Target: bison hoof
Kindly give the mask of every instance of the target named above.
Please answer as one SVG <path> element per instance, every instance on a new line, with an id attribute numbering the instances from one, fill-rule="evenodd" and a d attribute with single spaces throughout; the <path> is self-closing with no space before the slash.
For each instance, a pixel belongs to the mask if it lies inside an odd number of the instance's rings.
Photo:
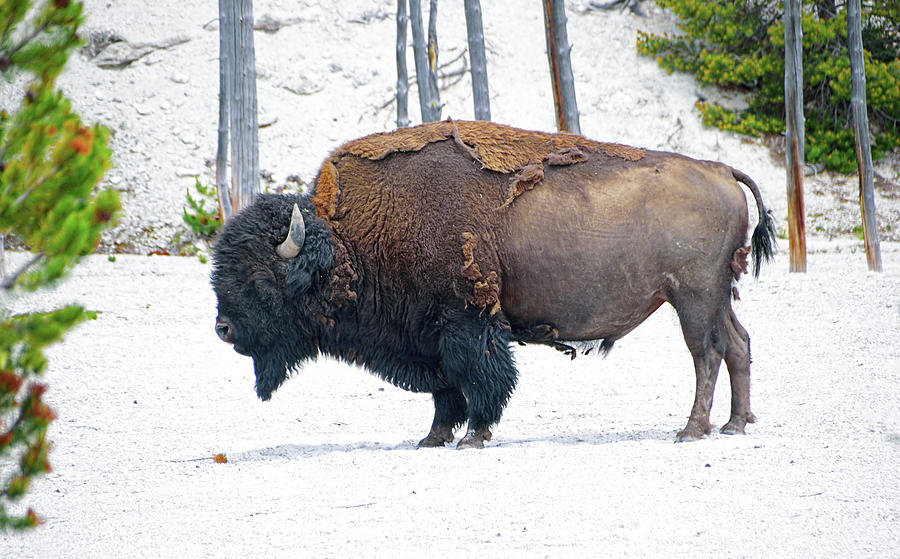
<path id="1" fill-rule="evenodd" d="M 446 443 L 453 441 L 452 437 L 448 439 L 442 436 L 437 436 L 433 434 L 429 434 L 428 436 L 424 438 L 418 443 L 418 447 L 421 448 L 444 447 Z"/>
<path id="2" fill-rule="evenodd" d="M 417 444 L 419 448 L 443 447 L 447 443 L 452 442 L 454 438 L 452 427 L 432 427 L 430 433 Z"/>
<path id="3" fill-rule="evenodd" d="M 489 429 L 486 428 L 479 431 L 470 430 L 460 441 L 457 446 L 457 449 L 466 449 L 471 448 L 484 449 L 484 441 L 488 441 L 491 439 L 492 435 Z"/>
<path id="4" fill-rule="evenodd" d="M 703 429 L 703 428 L 697 425 L 689 423 L 685 428 L 677 434 L 675 442 L 697 441 L 701 439 L 710 432 L 710 428 Z"/>
<path id="5" fill-rule="evenodd" d="M 720 433 L 730 435 L 745 434 L 743 422 L 734 421 L 730 421 L 720 429 Z"/>
<path id="6" fill-rule="evenodd" d="M 747 423 L 756 423 L 756 416 L 750 412 L 745 415 L 732 416 L 726 425 L 725 425 L 720 429 L 720 433 L 729 434 L 745 434 L 745 427 Z"/>

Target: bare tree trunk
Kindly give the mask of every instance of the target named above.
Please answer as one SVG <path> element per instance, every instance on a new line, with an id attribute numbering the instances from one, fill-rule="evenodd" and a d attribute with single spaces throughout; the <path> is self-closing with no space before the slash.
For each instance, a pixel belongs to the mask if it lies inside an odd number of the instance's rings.
<path id="1" fill-rule="evenodd" d="M 848 47 L 851 71 L 851 102 L 860 188 L 860 201 L 864 238 L 869 271 L 883 271 L 878 233 L 874 198 L 873 171 L 868 125 L 866 94 L 866 81 L 861 30 L 860 0 L 849 0 L 847 5 Z"/>
<path id="2" fill-rule="evenodd" d="M 429 66 L 428 81 L 429 93 L 433 103 L 432 109 L 433 113 L 433 120 L 439 120 L 442 107 L 440 103 L 440 94 L 437 79 L 437 73 L 439 53 L 437 37 L 436 23 L 437 19 L 437 0 L 430 0 L 429 24 L 428 29 L 428 58 Z"/>
<path id="3" fill-rule="evenodd" d="M 438 98 L 432 94 L 429 84 L 429 56 L 423 23 L 420 0 L 409 0 L 409 13 L 413 39 L 413 45 L 418 93 L 423 122 L 431 122 L 440 119 L 440 106 Z"/>
<path id="4" fill-rule="evenodd" d="M 580 133 L 580 123 L 576 100 L 570 54 L 571 49 L 567 39 L 565 5 L 564 0 L 543 0 L 544 13 L 547 47 L 556 113 L 558 130 Z"/>
<path id="5" fill-rule="evenodd" d="M 225 197 L 220 193 L 223 218 L 227 219 L 228 205 L 235 214 L 253 202 L 259 190 L 258 136 L 255 56 L 253 29 L 252 0 L 220 0 L 220 65 L 224 65 L 224 69 L 220 69 L 220 82 L 219 140 L 217 158 L 217 187 L 225 183 L 225 147 L 230 129 L 231 141 L 231 186 Z M 227 121 L 227 130 L 223 125 L 223 121 Z M 224 91 L 224 101 L 221 96 Z"/>
<path id="6" fill-rule="evenodd" d="M 228 108 L 231 97 L 229 87 L 233 84 L 234 58 L 233 43 L 230 39 L 234 32 L 234 22 L 230 15 L 228 4 L 229 0 L 219 0 L 219 50 L 219 106 L 217 152 L 216 163 L 216 183 L 219 214 L 223 223 L 227 222 L 233 215 L 227 178 L 228 142 Z"/>
<path id="7" fill-rule="evenodd" d="M 784 0 L 785 44 L 785 57 L 786 155 L 788 172 L 787 187 L 788 209 L 788 231 L 790 250 L 790 272 L 806 272 L 805 212 L 803 198 L 803 175 L 802 170 L 805 158 L 804 141 L 802 39 L 800 0 Z"/>
<path id="8" fill-rule="evenodd" d="M 406 61 L 406 44 L 407 30 L 409 18 L 407 14 L 407 0 L 398 0 L 397 5 L 397 43 L 396 47 L 397 75 L 397 127 L 400 128 L 408 126 L 410 122 L 408 116 L 408 75 Z"/>
<path id="9" fill-rule="evenodd" d="M 6 278 L 6 264 L 5 241 L 5 235 L 0 234 L 0 282 Z"/>
<path id="10" fill-rule="evenodd" d="M 480 0 L 465 0 L 465 9 L 472 81 L 475 119 L 487 121 L 491 120 L 490 111 L 489 90 L 487 77 L 483 30 Z"/>

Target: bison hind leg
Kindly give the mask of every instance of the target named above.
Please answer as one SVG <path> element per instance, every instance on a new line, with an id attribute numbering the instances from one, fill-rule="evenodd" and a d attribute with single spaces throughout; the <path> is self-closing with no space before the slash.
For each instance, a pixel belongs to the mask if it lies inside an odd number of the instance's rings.
<path id="1" fill-rule="evenodd" d="M 730 308 L 726 288 L 721 291 L 723 297 L 717 297 L 696 291 L 679 293 L 670 299 L 678 315 L 686 344 L 693 358 L 696 378 L 695 397 L 687 425 L 676 436 L 676 442 L 701 439 L 711 432 L 710 413 L 718 373 L 728 342 L 726 304 Z"/>
<path id="2" fill-rule="evenodd" d="M 435 416 L 429 434 L 418 443 L 419 448 L 430 447 L 441 447 L 454 440 L 454 430 L 467 420 L 467 406 L 465 397 L 461 391 L 453 386 L 433 393 L 433 397 L 435 409 Z"/>
<path id="3" fill-rule="evenodd" d="M 733 310 L 729 304 L 728 315 L 725 322 L 727 342 L 724 358 L 728 369 L 731 387 L 731 414 L 728 423 L 720 429 L 720 433 L 733 434 L 744 434 L 744 429 L 747 423 L 753 423 L 757 420 L 750 408 L 750 365 L 751 361 L 750 350 L 750 337 L 738 320 Z"/>
<path id="4" fill-rule="evenodd" d="M 482 448 L 491 437 L 490 427 L 498 422 L 516 384 L 517 372 L 509 346 L 510 332 L 504 321 L 474 313 L 470 311 L 448 311 L 444 328 L 441 333 L 439 347 L 444 378 L 465 396 L 468 418 L 467 433 L 459 443 L 457 448 Z"/>

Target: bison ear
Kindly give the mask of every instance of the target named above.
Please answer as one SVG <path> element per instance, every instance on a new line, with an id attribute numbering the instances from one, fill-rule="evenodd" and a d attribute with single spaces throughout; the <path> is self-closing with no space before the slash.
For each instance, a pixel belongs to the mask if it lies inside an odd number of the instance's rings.
<path id="1" fill-rule="evenodd" d="M 250 278 L 258 295 L 263 301 L 271 306 L 281 307 L 282 303 L 282 295 L 274 275 L 271 270 L 265 269 L 254 272 Z"/>
<path id="2" fill-rule="evenodd" d="M 292 259 L 288 263 L 286 282 L 289 294 L 293 296 L 306 292 L 313 284 L 317 278 L 321 277 L 333 267 L 334 248 L 328 231 L 314 224 L 306 233 L 305 239 L 301 251 Z"/>

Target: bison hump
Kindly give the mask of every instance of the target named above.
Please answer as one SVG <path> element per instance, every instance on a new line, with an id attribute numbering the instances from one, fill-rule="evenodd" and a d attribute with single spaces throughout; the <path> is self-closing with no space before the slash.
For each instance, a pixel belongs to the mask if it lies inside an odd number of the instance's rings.
<path id="1" fill-rule="evenodd" d="M 453 139 L 460 141 L 468 147 L 486 169 L 504 173 L 511 173 L 530 165 L 539 164 L 553 155 L 554 159 L 549 162 L 554 165 L 575 163 L 584 160 L 582 151 L 597 152 L 634 161 L 643 157 L 643 150 L 621 145 L 597 142 L 576 134 L 529 131 L 487 121 L 454 121 L 449 119 L 441 122 L 426 123 L 415 127 L 402 128 L 392 132 L 374 134 L 344 144 L 332 155 L 339 156 L 347 154 L 374 160 L 378 160 L 397 152 L 419 151 L 429 143 Z"/>
<path id="2" fill-rule="evenodd" d="M 636 162 L 644 157 L 644 150 L 623 145 L 597 142 L 576 134 L 530 131 L 485 121 L 456 121 L 449 119 L 445 121 L 427 123 L 390 132 L 372 134 L 346 143 L 333 152 L 323 165 L 318 176 L 313 200 L 318 216 L 324 218 L 332 217 L 340 197 L 339 178 L 335 167 L 342 157 L 351 156 L 377 161 L 399 152 L 418 152 L 431 143 L 450 140 L 456 143 L 485 169 L 511 175 L 509 190 L 504 207 L 509 205 L 518 195 L 533 188 L 543 177 L 544 164 L 555 166 L 572 165 L 588 160 L 588 153 L 601 153 L 607 156 Z"/>

